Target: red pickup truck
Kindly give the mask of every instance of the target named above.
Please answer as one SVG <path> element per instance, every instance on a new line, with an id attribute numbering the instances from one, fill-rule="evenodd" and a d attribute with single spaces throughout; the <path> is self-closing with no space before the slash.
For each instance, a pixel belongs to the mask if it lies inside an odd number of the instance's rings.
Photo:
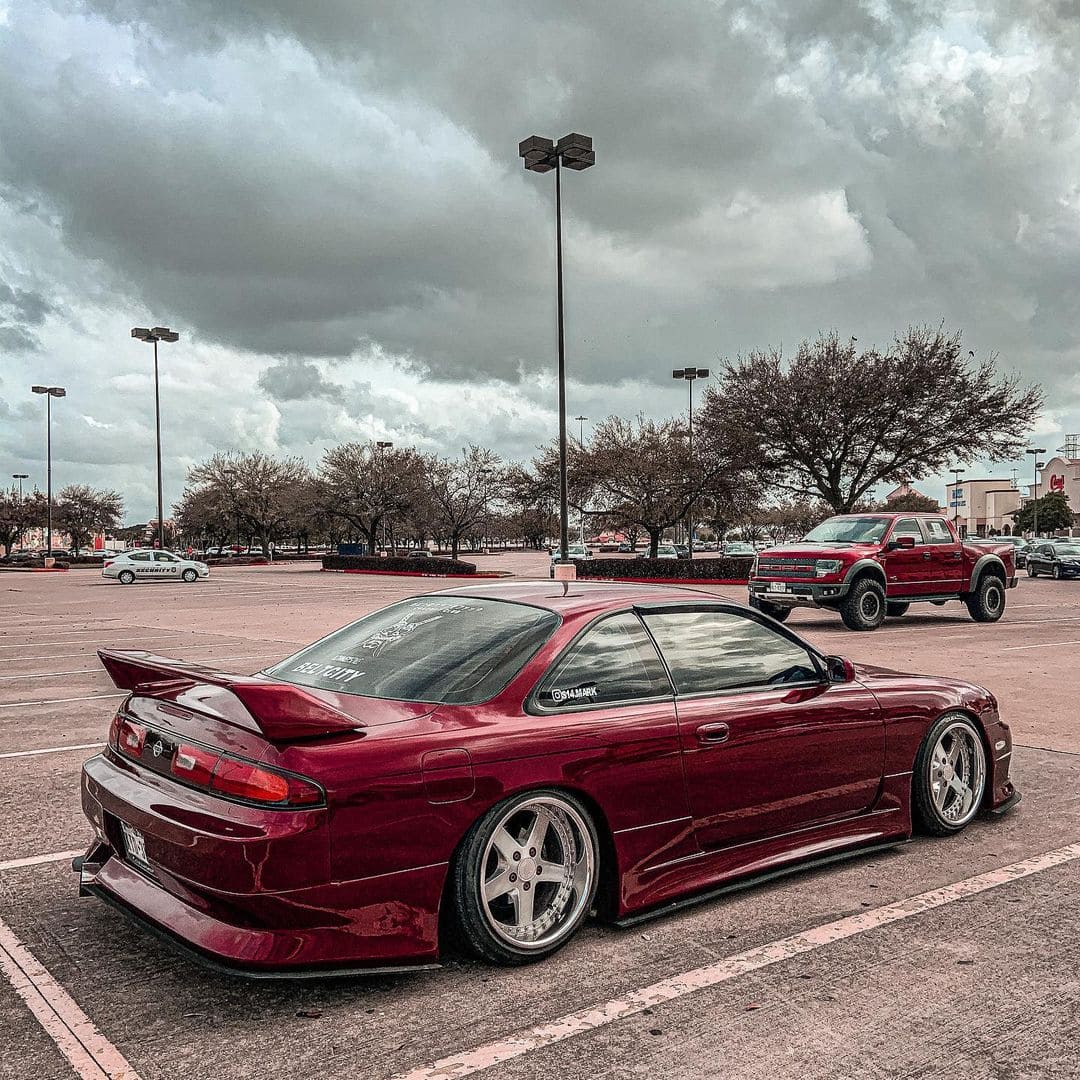
<path id="1" fill-rule="evenodd" d="M 838 610 L 846 626 L 854 630 L 874 630 L 889 616 L 902 616 L 913 602 L 943 604 L 952 600 L 963 601 L 976 622 L 998 621 L 1005 609 L 1006 590 L 1016 585 L 1015 550 L 1012 545 L 964 544 L 944 516 L 924 513 L 872 513 L 834 516 L 810 531 L 802 541 L 762 551 L 754 560 L 749 579 L 750 605 L 782 622 L 796 605 Z"/>

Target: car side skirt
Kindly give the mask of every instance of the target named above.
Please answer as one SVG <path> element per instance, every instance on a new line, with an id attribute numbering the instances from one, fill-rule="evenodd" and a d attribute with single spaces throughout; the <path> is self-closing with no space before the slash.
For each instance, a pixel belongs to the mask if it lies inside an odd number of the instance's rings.
<path id="1" fill-rule="evenodd" d="M 719 886 L 614 920 L 612 924 L 620 928 L 626 928 L 731 894 L 801 873 L 820 869 L 834 864 L 891 850 L 911 842 L 909 837 L 899 837 L 882 842 L 862 843 L 823 855 L 780 866 L 773 869 L 736 878 Z"/>

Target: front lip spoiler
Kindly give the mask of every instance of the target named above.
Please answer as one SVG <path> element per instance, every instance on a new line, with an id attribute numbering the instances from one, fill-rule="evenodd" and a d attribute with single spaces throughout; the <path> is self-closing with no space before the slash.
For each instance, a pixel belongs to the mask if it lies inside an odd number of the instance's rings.
<path id="1" fill-rule="evenodd" d="M 72 868 L 80 873 L 79 896 L 92 896 L 118 911 L 141 929 L 164 942 L 191 961 L 213 972 L 251 981 L 278 981 L 321 980 L 363 976 L 367 977 L 406 974 L 441 969 L 441 963 L 372 967 L 318 968 L 263 970 L 233 966 L 202 951 L 130 907 L 103 887 L 86 880 L 86 872 L 94 872 L 81 857 L 72 861 Z"/>

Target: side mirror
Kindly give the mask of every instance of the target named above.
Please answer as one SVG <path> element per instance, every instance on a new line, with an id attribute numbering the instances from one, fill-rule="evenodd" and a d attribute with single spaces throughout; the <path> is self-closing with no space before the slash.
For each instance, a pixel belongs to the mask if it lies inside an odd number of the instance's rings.
<path id="1" fill-rule="evenodd" d="M 849 659 L 839 656 L 828 656 L 826 661 L 828 676 L 831 683 L 848 683 L 854 681 L 855 675 L 854 665 Z"/>
<path id="2" fill-rule="evenodd" d="M 915 538 L 909 535 L 896 537 L 890 540 L 888 547 L 891 549 L 911 549 L 915 547 Z"/>

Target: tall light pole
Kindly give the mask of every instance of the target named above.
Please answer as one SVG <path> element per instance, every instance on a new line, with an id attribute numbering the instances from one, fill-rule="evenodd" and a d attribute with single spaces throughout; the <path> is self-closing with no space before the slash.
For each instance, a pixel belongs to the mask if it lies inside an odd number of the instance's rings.
<path id="1" fill-rule="evenodd" d="M 380 459 L 385 450 L 392 449 L 394 445 L 392 441 L 376 441 L 375 446 L 378 455 Z M 386 548 L 386 522 L 385 515 L 382 519 L 382 539 L 381 541 L 383 552 Z"/>
<path id="2" fill-rule="evenodd" d="M 154 363 L 155 416 L 156 436 L 157 498 L 157 547 L 164 550 L 164 537 L 162 477 L 159 381 L 158 362 L 158 341 L 175 342 L 179 339 L 179 334 L 166 327 L 159 326 L 151 328 L 134 327 L 131 331 L 131 337 L 153 345 Z"/>
<path id="3" fill-rule="evenodd" d="M 587 416 L 579 415 L 574 418 L 579 424 L 579 449 L 583 450 L 584 446 L 583 437 L 584 423 L 590 419 Z M 583 547 L 585 543 L 584 532 L 584 510 L 582 509 L 580 514 L 579 523 L 579 541 Z"/>
<path id="4" fill-rule="evenodd" d="M 31 387 L 33 393 L 46 395 L 47 413 L 46 421 L 47 425 L 47 536 L 46 551 L 51 554 L 52 546 L 52 524 L 53 510 L 52 487 L 51 454 L 51 401 L 54 397 L 61 398 L 66 396 L 66 389 L 58 386 L 49 386 L 35 385 Z"/>
<path id="5" fill-rule="evenodd" d="M 527 170 L 544 173 L 554 169 L 556 174 L 556 238 L 559 442 L 560 490 L 560 542 L 559 565 L 569 565 L 566 415 L 562 237 L 561 206 L 561 172 L 563 167 L 578 171 L 586 170 L 596 162 L 591 138 L 577 133 L 571 133 L 554 142 L 550 139 L 534 135 L 522 141 L 518 149 Z"/>
<path id="6" fill-rule="evenodd" d="M 19 494 L 20 512 L 23 499 L 23 480 L 28 479 L 30 474 L 12 474 L 12 478 L 18 480 L 19 484 Z M 22 537 L 21 532 L 17 539 L 21 549 Z"/>
<path id="7" fill-rule="evenodd" d="M 1033 494 L 1033 538 L 1038 539 L 1038 489 L 1039 469 L 1043 463 L 1039 463 L 1038 456 L 1046 452 L 1045 448 L 1032 447 L 1027 449 L 1026 453 L 1033 456 L 1033 473 L 1034 477 Z"/>
<path id="8" fill-rule="evenodd" d="M 710 377 L 710 369 L 687 367 L 683 369 L 674 369 L 671 377 L 687 381 L 689 393 L 688 403 L 689 435 L 689 451 L 688 460 L 692 469 L 693 455 L 693 384 L 697 379 Z M 687 512 L 688 548 L 689 559 L 693 559 L 693 495 L 691 494 Z"/>
<path id="9" fill-rule="evenodd" d="M 964 475 L 967 470 L 956 468 L 948 469 L 954 476 L 953 488 L 951 493 L 951 497 L 954 511 L 954 528 L 959 536 L 958 520 L 959 500 L 960 496 L 959 485 L 959 476 Z"/>

